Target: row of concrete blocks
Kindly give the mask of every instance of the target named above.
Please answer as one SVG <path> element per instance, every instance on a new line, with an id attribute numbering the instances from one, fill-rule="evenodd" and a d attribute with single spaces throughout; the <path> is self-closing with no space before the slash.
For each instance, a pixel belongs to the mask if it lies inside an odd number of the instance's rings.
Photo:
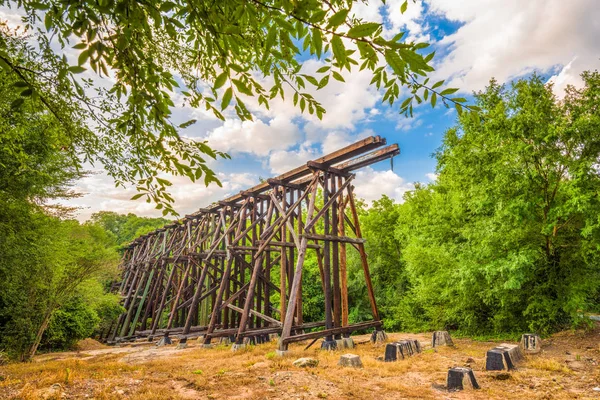
<path id="1" fill-rule="evenodd" d="M 504 344 L 495 347 L 487 352 L 486 357 L 486 370 L 491 371 L 498 371 L 515 369 L 518 362 L 523 359 L 523 355 L 522 351 L 526 353 L 538 353 L 541 349 L 541 340 L 539 336 L 534 334 L 523 334 L 521 340 L 520 345 Z M 462 390 L 466 387 L 470 387 L 474 389 L 479 389 L 480 387 L 471 368 L 461 367 L 455 367 L 448 370 L 447 383 L 447 387 L 449 391 L 458 390 Z M 394 342 L 386 345 L 384 361 L 391 362 L 408 357 L 421 352 L 421 346 L 418 340 L 410 339 Z M 444 345 L 453 346 L 453 341 L 447 331 L 438 331 L 433 333 L 432 340 L 432 347 L 436 347 Z"/>
<path id="2" fill-rule="evenodd" d="M 509 344 L 502 344 L 489 350 L 486 355 L 486 370 L 491 371 L 498 371 L 515 369 L 518 362 L 523 359 L 523 352 L 531 354 L 539 353 L 541 350 L 541 340 L 539 336 L 535 334 L 523 334 L 519 345 Z"/>
<path id="3" fill-rule="evenodd" d="M 263 335 L 259 335 L 244 337 L 242 345 L 244 346 L 249 345 L 255 345 L 260 344 L 267 343 L 278 338 L 278 334 L 265 334 Z M 219 344 L 224 345 L 228 345 L 233 343 L 233 346 L 236 346 L 235 342 L 235 336 L 229 336 L 225 337 L 219 337 Z M 159 339 L 156 345 L 160 347 L 167 345 L 173 344 L 172 340 L 169 336 L 165 335 Z M 182 338 L 178 343 L 178 348 L 183 348 L 187 347 L 187 338 Z M 201 342 L 204 340 L 203 335 L 196 339 Z"/>
<path id="4" fill-rule="evenodd" d="M 523 359 L 523 352 L 531 354 L 539 353 L 541 350 L 541 340 L 539 336 L 535 334 L 523 334 L 519 345 L 505 343 L 488 350 L 486 354 L 486 364 L 485 369 L 488 371 L 495 371 L 512 370 L 516 368 L 516 364 Z M 447 381 L 447 387 L 449 391 L 462 390 L 467 386 L 476 389 L 480 388 L 477 382 L 474 374 L 471 368 L 459 367 L 449 369 Z"/>

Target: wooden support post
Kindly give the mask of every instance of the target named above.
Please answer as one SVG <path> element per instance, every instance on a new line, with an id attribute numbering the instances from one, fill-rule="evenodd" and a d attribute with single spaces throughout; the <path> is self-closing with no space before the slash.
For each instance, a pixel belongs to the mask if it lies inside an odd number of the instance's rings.
<path id="1" fill-rule="evenodd" d="M 290 336 L 293 320 L 294 308 L 298 294 L 298 289 L 301 283 L 301 274 L 307 249 L 308 239 L 304 237 L 301 239 L 295 271 L 296 278 L 290 294 L 289 305 L 284 321 L 279 348 L 281 350 L 287 350 L 287 345 L 284 341 L 284 339 Z M 317 192 L 317 188 L 316 179 L 315 179 L 309 203 L 307 215 L 307 223 L 311 220 L 313 215 Z"/>
<path id="2" fill-rule="evenodd" d="M 358 246 L 366 284 L 373 317 L 375 321 L 379 321 L 380 319 L 373 288 L 366 254 L 363 243 L 359 243 Z M 353 196 L 351 187 L 348 188 L 349 203 L 355 227 L 355 234 L 357 238 L 362 239 L 362 235 L 359 222 L 358 215 Z"/>

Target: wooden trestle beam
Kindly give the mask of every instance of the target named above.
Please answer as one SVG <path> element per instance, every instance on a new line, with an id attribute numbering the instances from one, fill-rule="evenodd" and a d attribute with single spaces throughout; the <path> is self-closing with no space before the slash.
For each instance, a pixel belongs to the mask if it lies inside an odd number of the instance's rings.
<path id="1" fill-rule="evenodd" d="M 374 293 L 353 194 L 352 171 L 400 154 L 397 144 L 386 146 L 385 139 L 374 135 L 239 193 L 135 240 L 126 248 L 122 261 L 122 281 L 118 287 L 125 311 L 105 335 L 107 342 L 113 342 L 166 335 L 177 335 L 183 339 L 202 335 L 205 344 L 218 337 L 229 337 L 238 344 L 274 333 L 280 334 L 279 348 L 284 351 L 291 342 L 322 337 L 328 343 L 355 330 L 369 328 L 382 329 Z M 348 322 L 347 245 L 359 252 L 373 319 L 352 325 Z M 309 252 L 315 252 L 325 299 L 325 321 L 303 322 L 302 289 L 304 260 Z"/>

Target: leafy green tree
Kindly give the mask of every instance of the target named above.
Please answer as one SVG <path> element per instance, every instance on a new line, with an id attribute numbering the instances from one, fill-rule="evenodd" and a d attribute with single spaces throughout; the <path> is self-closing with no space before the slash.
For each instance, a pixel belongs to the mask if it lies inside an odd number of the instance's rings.
<path id="1" fill-rule="evenodd" d="M 600 243 L 598 215 L 600 211 L 598 166 L 600 159 L 600 113 L 597 106 L 600 89 L 600 74 L 584 73 L 585 88 L 578 90 L 570 88 L 564 102 L 557 101 L 550 87 L 537 76 L 517 82 L 508 88 L 492 81 L 486 90 L 475 95 L 482 114 L 460 116 L 457 126 L 447 131 L 443 145 L 437 155 L 439 177 L 436 183 L 420 188 L 408 195 L 401 211 L 396 233 L 399 240 L 404 243 L 403 256 L 411 285 L 410 294 L 416 301 L 413 324 L 431 328 L 451 327 L 474 333 L 539 331 L 545 333 L 580 322 L 582 310 L 591 309 L 597 298 L 600 281 L 598 250 Z"/>
<path id="2" fill-rule="evenodd" d="M 26 14 L 25 20 L 36 44 L 35 49 L 6 29 L 0 29 L 0 66 L 18 78 L 23 97 L 15 106 L 30 97 L 41 98 L 45 108 L 64 124 L 73 127 L 70 144 L 67 148 L 75 158 L 100 161 L 118 184 L 134 184 L 140 192 L 135 198 L 143 196 L 158 203 L 165 213 L 174 213 L 168 191 L 169 181 L 159 177 L 158 171 L 187 176 L 193 180 L 203 177 L 206 184 L 219 181 L 206 163 L 205 157 L 227 156 L 209 148 L 205 143 L 186 139 L 180 132 L 194 120 L 176 126 L 172 120 L 174 92 L 182 94 L 186 104 L 207 109 L 220 119 L 226 119 L 224 112 L 231 104 L 240 120 L 253 119 L 244 101 L 254 96 L 265 109 L 276 96 L 284 99 L 286 93 L 300 109 L 321 118 L 326 111 L 307 90 L 307 85 L 319 90 L 333 80 L 344 81 L 341 71 L 366 70 L 372 74 L 372 85 L 383 91 L 383 101 L 392 105 L 401 98 L 401 87 L 408 93 L 398 108 L 401 113 L 412 114 L 414 104 L 423 102 L 453 104 L 460 112 L 466 99 L 452 96 L 456 89 L 442 89 L 443 81 L 429 83 L 433 53 L 427 51 L 428 44 L 408 42 L 403 31 L 391 37 L 384 36 L 382 24 L 359 19 L 352 12 L 353 0 L 279 0 L 175 1 L 153 0 L 138 2 L 88 0 L 76 2 L 40 0 L 0 0 L 0 4 L 15 7 Z M 76 75 L 88 68 L 97 76 L 114 78 L 114 84 L 106 89 L 90 80 L 77 79 Z M 324 65 L 312 76 L 302 69 L 304 58 L 323 60 Z M 78 51 L 77 65 L 70 65 L 63 54 L 68 45 Z M 399 11 L 405 12 L 407 0 Z"/>
<path id="3" fill-rule="evenodd" d="M 163 218 L 156 218 L 140 217 L 134 214 L 130 213 L 126 215 L 107 211 L 102 211 L 93 214 L 89 222 L 97 224 L 107 231 L 114 235 L 116 245 L 121 246 L 128 243 L 137 237 L 164 226 L 170 221 Z"/>
<path id="4" fill-rule="evenodd" d="M 403 328 L 402 321 L 399 317 L 398 308 L 401 300 L 406 294 L 408 284 L 402 259 L 402 245 L 394 235 L 393 231 L 399 218 L 400 206 L 384 194 L 381 199 L 374 202 L 370 208 L 361 207 L 359 217 L 363 236 L 367 241 L 365 248 L 369 258 L 369 265 L 378 306 L 387 330 L 398 330 Z M 364 274 L 358 258 L 353 256 L 351 264 L 350 296 L 355 309 L 355 313 L 359 311 L 355 308 L 360 305 L 361 314 L 370 315 L 370 308 L 364 282 Z M 359 304 L 355 299 L 364 299 Z"/>
<path id="5" fill-rule="evenodd" d="M 0 70 L 0 190 L 0 276 L 0 348 L 5 349 L 10 355 L 24 359 L 34 354 L 53 315 L 63 305 L 67 304 L 82 282 L 91 278 L 100 271 L 106 274 L 115 267 L 118 256 L 108 235 L 102 228 L 92 225 L 81 225 L 75 221 L 64 221 L 50 214 L 45 205 L 46 200 L 72 196 L 70 189 L 70 182 L 81 175 L 65 147 L 70 129 L 45 111 L 40 98 L 33 97 L 16 109 L 13 103 L 21 98 L 21 88 L 14 84 L 19 81 L 11 74 Z"/>

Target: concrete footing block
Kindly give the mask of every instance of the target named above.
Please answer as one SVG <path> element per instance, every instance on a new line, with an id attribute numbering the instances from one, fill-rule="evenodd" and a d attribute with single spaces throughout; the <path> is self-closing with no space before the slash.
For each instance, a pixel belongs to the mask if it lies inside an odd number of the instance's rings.
<path id="1" fill-rule="evenodd" d="M 419 340 L 414 339 L 407 340 L 403 340 L 387 344 L 386 346 L 384 360 L 386 362 L 391 362 L 408 357 L 421 352 L 422 351 Z"/>
<path id="2" fill-rule="evenodd" d="M 461 367 L 455 367 L 448 370 L 447 383 L 447 389 L 450 391 L 455 391 L 464 390 L 465 388 L 480 389 L 480 387 L 476 380 L 475 376 L 471 368 Z"/>
<path id="3" fill-rule="evenodd" d="M 161 347 L 163 346 L 170 345 L 173 343 L 171 339 L 167 336 L 163 336 L 157 343 L 156 347 Z"/>
<path id="4" fill-rule="evenodd" d="M 230 337 L 221 337 L 219 340 L 219 344 L 221 344 L 228 345 L 232 343 L 232 341 Z"/>
<path id="5" fill-rule="evenodd" d="M 386 343 L 388 338 L 386 333 L 382 330 L 375 330 L 372 334 L 370 339 L 371 343 L 376 344 Z"/>
<path id="6" fill-rule="evenodd" d="M 343 349 L 344 348 L 351 349 L 355 348 L 355 344 L 352 338 L 348 337 L 349 338 L 342 338 Z"/>
<path id="7" fill-rule="evenodd" d="M 334 340 L 324 340 L 321 345 L 321 349 L 324 350 L 332 351 L 337 349 L 337 342 Z"/>
<path id="8" fill-rule="evenodd" d="M 491 371 L 511 370 L 516 368 L 516 363 L 523 358 L 522 354 L 518 345 L 508 344 L 502 344 L 490 350 L 489 349 L 486 355 L 486 370 Z"/>
<path id="9" fill-rule="evenodd" d="M 246 343 L 233 343 L 231 349 L 232 352 L 234 352 L 246 349 L 247 346 Z"/>
<path id="10" fill-rule="evenodd" d="M 290 354 L 289 350 L 281 350 L 277 349 L 275 352 L 276 356 L 281 357 L 285 357 L 289 355 Z"/>
<path id="11" fill-rule="evenodd" d="M 535 354 L 541 352 L 541 343 L 542 345 L 541 338 L 536 334 L 532 334 L 528 333 L 522 335 L 520 343 L 521 350 L 525 353 L 530 354 Z"/>
<path id="12" fill-rule="evenodd" d="M 187 338 L 184 338 L 180 340 L 177 346 L 177 349 L 183 349 L 187 348 Z"/>
<path id="13" fill-rule="evenodd" d="M 362 368 L 363 366 L 362 361 L 361 361 L 359 356 L 354 354 L 345 354 L 340 357 L 340 359 L 338 363 L 339 366 L 347 367 Z"/>
<path id="14" fill-rule="evenodd" d="M 203 343 L 201 348 L 210 349 L 214 347 L 214 344 L 210 343 Z"/>
<path id="15" fill-rule="evenodd" d="M 435 331 L 432 335 L 432 346 L 433 348 L 446 345 L 447 346 L 454 346 L 454 344 L 450 335 L 447 331 Z"/>
<path id="16" fill-rule="evenodd" d="M 244 337 L 243 339 L 243 343 L 246 345 L 254 345 L 256 344 L 256 340 L 254 336 L 250 336 L 248 337 Z"/>

